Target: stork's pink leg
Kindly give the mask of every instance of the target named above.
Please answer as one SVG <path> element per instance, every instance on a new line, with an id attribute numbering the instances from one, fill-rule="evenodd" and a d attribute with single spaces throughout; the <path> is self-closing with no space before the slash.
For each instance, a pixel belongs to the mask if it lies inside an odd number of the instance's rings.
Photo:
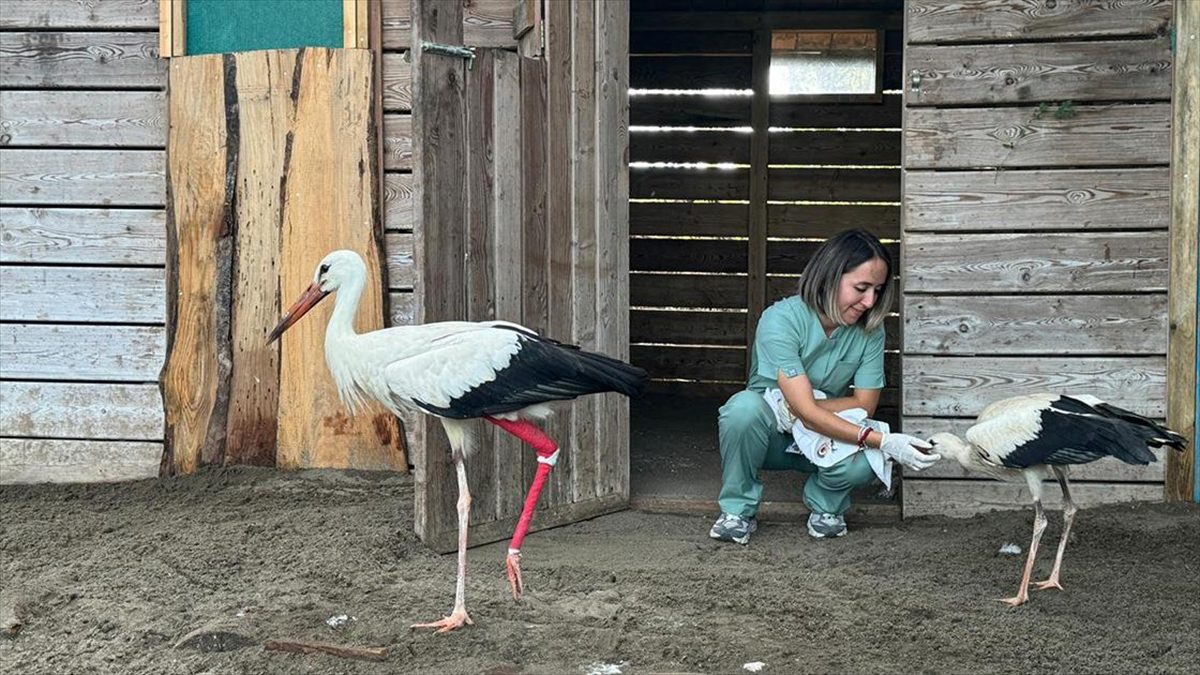
<path id="1" fill-rule="evenodd" d="M 519 419 L 514 421 L 490 417 L 484 418 L 533 447 L 538 456 L 538 468 L 525 500 L 522 512 L 509 546 L 506 561 L 506 570 L 514 599 L 518 599 L 523 591 L 523 584 L 520 567 L 520 547 L 529 527 L 536 505 L 545 482 L 558 457 L 558 445 L 535 425 L 527 420 Z"/>
<path id="2" fill-rule="evenodd" d="M 1042 508 L 1040 499 L 1035 501 L 1035 519 L 1032 537 L 1021 583 L 1017 595 L 1011 598 L 1002 599 L 1002 601 L 1014 607 L 1024 604 L 1028 599 L 1028 587 L 1040 540 L 1047 523 L 1047 519 Z"/>
<path id="3" fill-rule="evenodd" d="M 438 621 L 427 623 L 413 624 L 410 628 L 438 628 L 437 633 L 446 633 L 466 625 L 473 624 L 465 609 L 465 581 L 467 538 L 471 498 L 467 482 L 463 454 L 460 450 L 455 449 L 452 456 L 458 479 L 459 498 L 457 504 L 459 535 L 458 540 L 458 569 L 456 581 L 455 603 L 450 615 Z"/>
<path id="4" fill-rule="evenodd" d="M 1064 526 L 1055 561 L 1051 574 L 1045 581 L 1036 582 L 1034 587 L 1038 590 L 1044 590 L 1052 588 L 1063 590 L 1059 577 L 1061 565 L 1070 532 L 1077 509 L 1072 500 L 1069 490 L 1067 476 L 1061 467 L 1053 467 L 1061 487 L 1064 499 Z"/>

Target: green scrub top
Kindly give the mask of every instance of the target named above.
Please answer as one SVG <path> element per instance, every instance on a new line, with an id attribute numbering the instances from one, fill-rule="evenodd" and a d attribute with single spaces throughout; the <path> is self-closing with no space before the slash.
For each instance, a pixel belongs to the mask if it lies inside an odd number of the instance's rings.
<path id="1" fill-rule="evenodd" d="M 884 385 L 884 354 L 885 332 L 882 326 L 869 333 L 860 325 L 839 326 L 827 337 L 816 313 L 797 296 L 790 296 L 775 303 L 764 311 L 758 324 L 752 352 L 748 389 L 760 392 L 777 386 L 777 375 L 781 372 L 787 377 L 807 375 L 813 387 L 832 397 L 847 396 L 850 385 L 862 389 L 882 389 Z"/>

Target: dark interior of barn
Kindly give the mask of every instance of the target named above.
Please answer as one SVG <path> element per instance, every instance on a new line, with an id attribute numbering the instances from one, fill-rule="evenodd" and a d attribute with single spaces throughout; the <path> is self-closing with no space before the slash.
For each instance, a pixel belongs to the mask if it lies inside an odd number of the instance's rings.
<path id="1" fill-rule="evenodd" d="M 635 508 L 712 515 L 721 483 L 716 412 L 729 395 L 743 388 L 755 322 L 764 308 L 795 291 L 803 267 L 821 241 L 844 229 L 861 227 L 879 236 L 899 263 L 903 0 L 632 0 L 630 34 L 630 360 L 648 370 L 653 381 L 647 395 L 631 403 L 631 498 Z M 802 518 L 801 473 L 764 471 L 763 517 L 788 520 Z M 898 429 L 900 318 L 895 307 L 887 320 L 886 386 L 876 417 Z M 898 517 L 896 489 L 886 494 L 878 486 L 857 496 L 850 520 Z"/>

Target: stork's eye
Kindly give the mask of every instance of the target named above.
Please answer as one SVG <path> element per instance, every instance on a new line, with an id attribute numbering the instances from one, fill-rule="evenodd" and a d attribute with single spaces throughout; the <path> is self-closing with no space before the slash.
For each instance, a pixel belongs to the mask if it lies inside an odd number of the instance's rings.
<path id="1" fill-rule="evenodd" d="M 321 264 L 319 268 L 319 275 L 323 275 L 327 273 L 329 269 L 329 264 L 325 263 L 327 264 Z"/>

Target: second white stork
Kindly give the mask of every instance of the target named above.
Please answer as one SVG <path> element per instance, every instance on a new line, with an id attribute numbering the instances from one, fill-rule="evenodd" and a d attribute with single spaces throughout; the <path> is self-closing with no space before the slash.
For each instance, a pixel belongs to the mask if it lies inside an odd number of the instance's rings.
<path id="1" fill-rule="evenodd" d="M 1055 476 L 1061 487 L 1064 503 L 1064 527 L 1052 571 L 1048 579 L 1037 583 L 1037 589 L 1062 588 L 1059 575 L 1068 538 L 1077 508 L 1071 499 L 1067 469 L 1068 465 L 1089 463 L 1104 457 L 1113 457 L 1130 465 L 1145 465 L 1158 460 L 1149 448 L 1172 447 L 1180 451 L 1187 446 L 1184 437 L 1150 419 L 1109 404 L 1091 395 L 1035 394 L 1004 399 L 986 407 L 965 434 L 966 441 L 950 433 L 935 434 L 930 440 L 942 456 L 953 458 L 966 468 L 1002 480 L 1026 480 L 1036 510 L 1033 532 L 1021 583 L 1016 596 L 1002 600 L 1012 606 L 1018 606 L 1028 601 L 1028 589 L 1040 539 L 1047 522 L 1042 505 L 1043 481 Z"/>
<path id="2" fill-rule="evenodd" d="M 387 328 L 362 334 L 355 333 L 353 322 L 366 279 L 366 267 L 359 254 L 344 249 L 330 253 L 319 263 L 311 284 L 268 335 L 268 342 L 276 339 L 328 294 L 338 293 L 327 327 L 324 346 L 326 361 L 343 403 L 353 412 L 366 398 L 375 399 L 395 414 L 410 408 L 439 418 L 449 439 L 458 483 L 458 571 L 453 611 L 441 620 L 412 626 L 450 631 L 472 622 L 465 609 L 465 570 L 470 493 L 464 465 L 470 450 L 470 421 L 481 418 L 520 438 L 537 452 L 539 465 L 508 549 L 506 567 L 514 598 L 521 593 L 520 546 L 529 526 L 540 491 L 559 454 L 558 445 L 529 420 L 544 418 L 550 411 L 546 404 L 593 393 L 616 392 L 629 396 L 640 394 L 647 380 L 646 372 L 616 359 L 544 338 L 524 326 L 500 321 L 471 322 L 459 321 Z"/>

